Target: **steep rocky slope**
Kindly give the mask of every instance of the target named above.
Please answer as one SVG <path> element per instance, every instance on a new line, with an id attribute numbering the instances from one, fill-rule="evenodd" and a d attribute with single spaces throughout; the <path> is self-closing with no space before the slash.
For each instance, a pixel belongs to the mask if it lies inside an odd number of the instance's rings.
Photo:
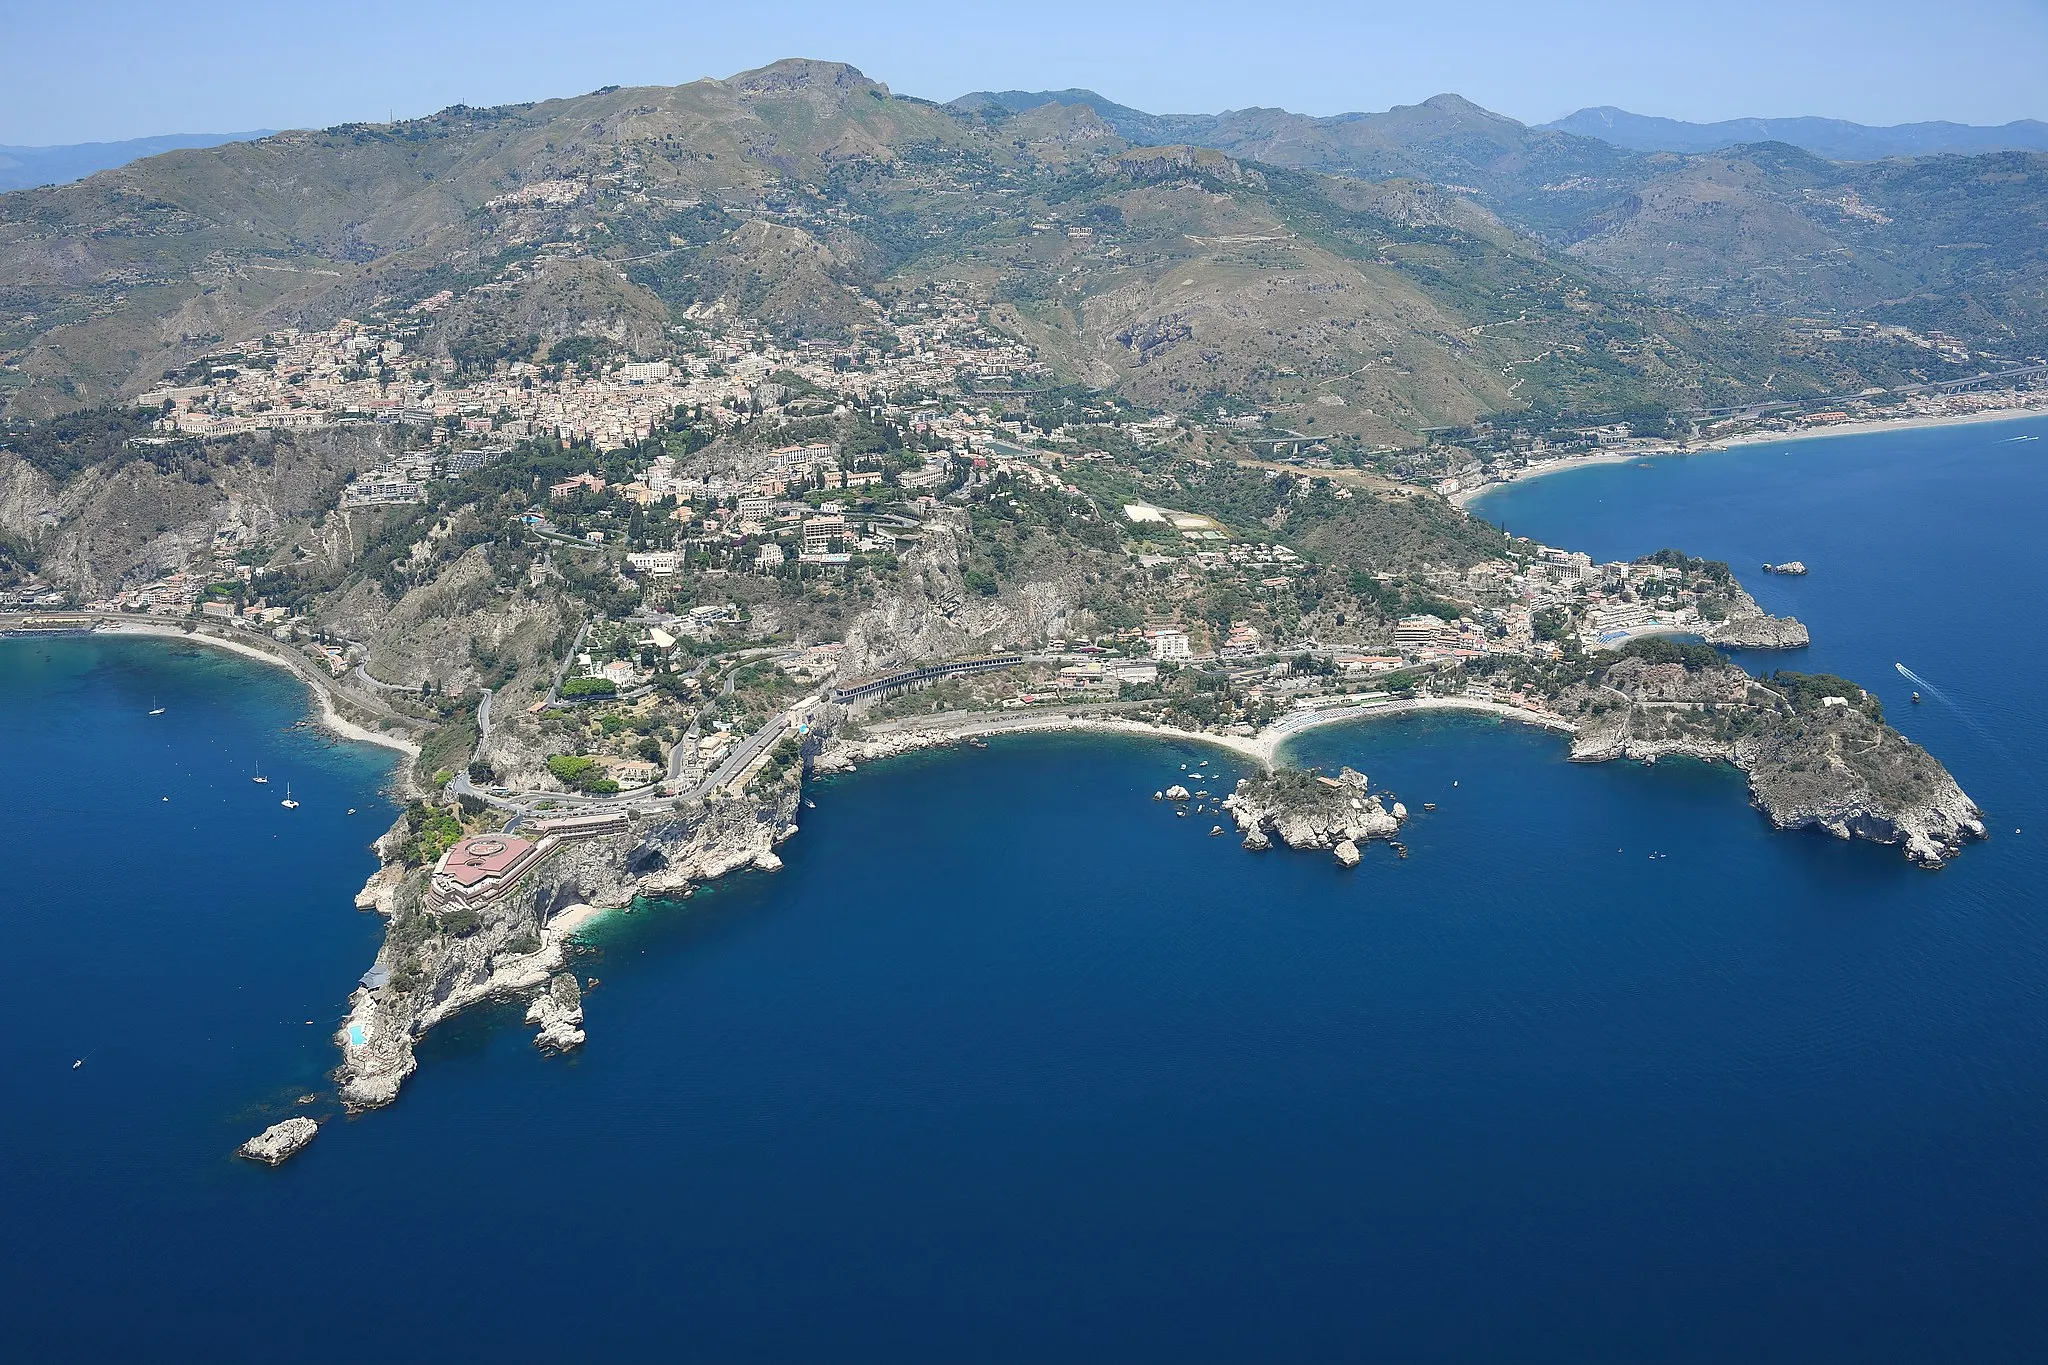
<path id="1" fill-rule="evenodd" d="M 1710 649 L 1657 643 L 1602 657 L 1587 681 L 1564 695 L 1561 708 L 1578 716 L 1571 757 L 1590 762 L 1627 757 L 1653 762 L 1674 755 L 1733 763 L 1749 776 L 1753 801 L 1779 828 L 1818 827 L 1840 837 L 1902 844 L 1907 858 L 1936 867 L 1969 840 L 1986 836 L 1981 813 L 1939 761 L 1883 721 L 1881 707 L 1860 688 L 1839 678 L 1779 672 L 1761 681 L 1724 662 Z"/>

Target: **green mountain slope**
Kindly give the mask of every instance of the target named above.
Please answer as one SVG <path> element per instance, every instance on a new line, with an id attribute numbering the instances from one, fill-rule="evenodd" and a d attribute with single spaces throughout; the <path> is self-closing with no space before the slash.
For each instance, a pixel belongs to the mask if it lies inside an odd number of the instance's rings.
<path id="1" fill-rule="evenodd" d="M 1282 432 L 1405 444 L 1419 431 L 1527 406 L 1592 413 L 1729 404 L 1761 393 L 1819 393 L 1907 372 L 1925 358 L 1897 339 L 1788 346 L 1776 314 L 1875 317 L 2024 353 L 2041 329 L 2037 247 L 2039 157 L 1841 168 L 1786 149 L 1753 148 L 1715 158 L 1643 157 L 1592 139 L 1528 128 L 1449 95 L 1372 116 L 1314 120 L 1270 110 L 1158 118 L 1085 95 L 993 96 L 944 107 L 900 96 L 842 64 L 795 59 L 734 77 L 490 109 L 456 108 L 402 125 L 352 125 L 156 157 L 69 185 L 0 196 L 0 394 L 10 418 L 30 418 L 145 392 L 224 344 L 453 297 L 427 309 L 417 351 L 462 366 L 588 334 L 634 354 L 662 354 L 666 329 L 694 314 L 749 319 L 774 333 L 889 344 L 878 301 L 938 281 L 966 281 L 1062 381 L 1117 386 L 1141 405 L 1178 411 L 1260 407 Z M 1200 136 L 1145 146 L 1171 130 Z"/>
<path id="2" fill-rule="evenodd" d="M 1583 134 L 1582 122 L 1531 128 L 1450 94 L 1383 112 L 1316 119 L 1272 109 L 1158 119 L 1081 92 L 963 97 L 957 104 L 1067 102 L 1101 109 L 1127 139 L 1195 142 L 1260 162 L 1369 179 L 1414 176 L 1471 196 L 1513 228 L 1559 247 L 1616 278 L 1697 311 L 1796 316 L 1945 331 L 1994 356 L 2029 356 L 2048 350 L 2048 316 L 2044 316 L 2043 226 L 2048 223 L 2048 153 L 2024 150 L 1842 164 L 1780 142 L 1732 146 L 1700 156 L 1636 150 Z"/>

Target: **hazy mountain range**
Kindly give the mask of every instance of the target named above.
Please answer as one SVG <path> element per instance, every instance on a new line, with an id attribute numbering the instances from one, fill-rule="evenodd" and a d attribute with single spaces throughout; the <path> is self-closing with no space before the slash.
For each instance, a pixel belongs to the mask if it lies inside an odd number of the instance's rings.
<path id="1" fill-rule="evenodd" d="M 2038 120 L 2019 120 L 1999 126 L 1979 126 L 1937 121 L 1878 127 L 1816 116 L 1779 119 L 1743 118 L 1703 124 L 1636 114 L 1609 106 L 1584 109 L 1539 127 L 1595 138 L 1637 151 L 1662 151 L 1691 154 L 1716 151 L 1744 143 L 1783 142 L 1831 160 L 1854 161 L 1947 154 L 1971 155 L 2012 150 L 2048 151 L 2048 124 Z"/>
<path id="2" fill-rule="evenodd" d="M 1822 117 L 1750 118 L 1700 123 L 1636 114 L 1611 106 L 1590 107 L 1533 128 L 1591 138 L 1633 151 L 1699 154 L 1748 143 L 1781 142 L 1830 160 L 1852 161 L 1951 154 L 1973 155 L 2001 151 L 2048 151 L 2048 121 L 2019 120 L 1995 127 L 1936 121 L 1881 127 Z M 1141 142 L 1208 141 L 1216 132 L 1260 115 L 1285 112 L 1254 109 L 1211 115 L 1157 115 L 1121 105 L 1088 90 L 973 92 L 952 102 L 953 108 L 999 107 L 1016 113 L 1050 103 L 1090 106 L 1126 136 Z M 1306 121 L 1334 126 L 1385 121 L 1401 110 L 1345 113 Z M 1424 106 L 1459 98 L 1440 95 Z"/>
<path id="3" fill-rule="evenodd" d="M 211 147 L 230 142 L 251 140 L 270 135 L 271 129 L 225 134 L 171 134 L 119 141 L 31 147 L 0 145 L 0 192 L 73 182 L 102 170 L 115 168 L 145 157 L 173 150 Z"/>

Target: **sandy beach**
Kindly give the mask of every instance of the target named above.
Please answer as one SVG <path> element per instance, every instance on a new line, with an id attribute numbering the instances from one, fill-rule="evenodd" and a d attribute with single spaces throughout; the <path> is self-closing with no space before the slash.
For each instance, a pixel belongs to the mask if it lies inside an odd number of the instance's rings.
<path id="1" fill-rule="evenodd" d="M 1792 431 L 1763 431 L 1743 434 L 1693 446 L 1660 445 L 1625 451 L 1607 452 L 1548 462 L 1515 470 L 1499 480 L 1451 494 L 1448 501 L 1465 508 L 1485 495 L 1511 483 L 1563 472 L 1653 458 L 1706 455 L 1738 447 L 1853 436 L 1925 428 L 1981 424 L 2048 416 L 2048 399 L 2044 405 L 1941 416 L 1919 416 L 1833 424 Z"/>
<path id="2" fill-rule="evenodd" d="M 1502 703 L 1460 698 L 1377 699 L 1360 704 L 1289 713 L 1253 736 L 1221 735 L 1114 717 L 1075 716 L 1059 713 L 1032 716 L 983 712 L 961 713 L 925 726 L 875 733 L 848 745 L 842 753 L 855 762 L 869 762 L 927 748 L 944 746 L 996 735 L 1057 732 L 1112 734 L 1205 745 L 1224 749 L 1266 767 L 1274 766 L 1284 745 L 1310 730 L 1366 719 L 1428 711 L 1466 711 L 1568 733 L 1573 727 L 1563 718 Z"/>

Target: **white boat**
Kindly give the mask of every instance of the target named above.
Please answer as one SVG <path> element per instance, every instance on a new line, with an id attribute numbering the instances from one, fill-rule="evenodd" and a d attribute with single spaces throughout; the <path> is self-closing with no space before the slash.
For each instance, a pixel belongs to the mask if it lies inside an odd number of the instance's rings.
<path id="1" fill-rule="evenodd" d="M 297 809 L 301 805 L 292 797 L 289 785 L 287 783 L 287 794 L 280 804 L 287 809 Z"/>
<path id="2" fill-rule="evenodd" d="M 160 705 L 153 705 L 153 707 L 147 714 L 153 716 L 164 714 L 166 709 Z"/>
<path id="3" fill-rule="evenodd" d="M 267 784 L 269 779 L 261 774 L 259 765 L 251 780 L 257 784 Z"/>

